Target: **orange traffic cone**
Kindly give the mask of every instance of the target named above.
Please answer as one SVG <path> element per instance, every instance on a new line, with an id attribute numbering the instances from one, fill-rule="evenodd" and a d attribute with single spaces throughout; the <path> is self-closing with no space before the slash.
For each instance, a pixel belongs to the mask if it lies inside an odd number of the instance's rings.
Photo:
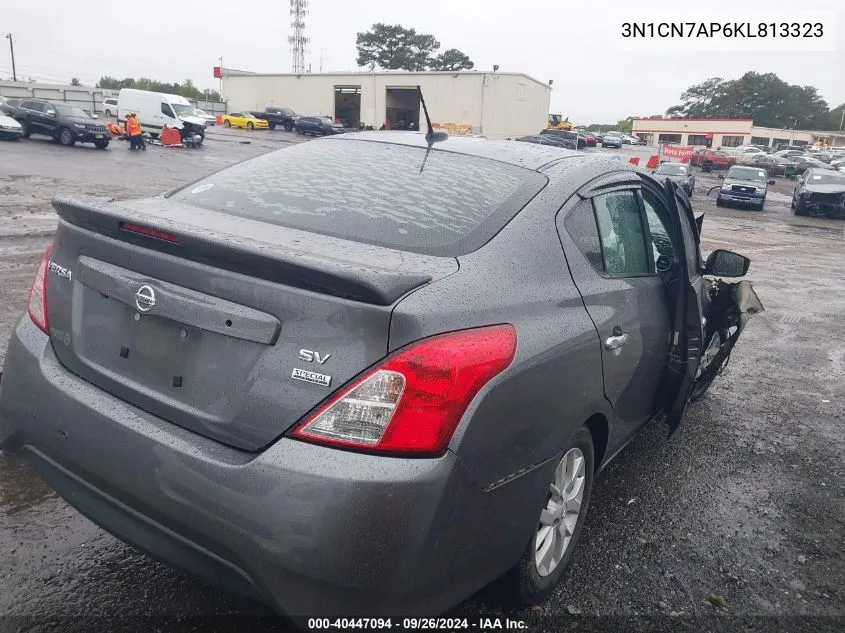
<path id="1" fill-rule="evenodd" d="M 629 159 L 629 163 L 635 166 L 639 165 L 640 158 L 637 156 L 633 156 Z"/>
<path id="2" fill-rule="evenodd" d="M 650 169 L 654 169 L 658 167 L 659 163 L 659 156 L 657 155 L 651 155 L 646 165 L 646 168 Z"/>

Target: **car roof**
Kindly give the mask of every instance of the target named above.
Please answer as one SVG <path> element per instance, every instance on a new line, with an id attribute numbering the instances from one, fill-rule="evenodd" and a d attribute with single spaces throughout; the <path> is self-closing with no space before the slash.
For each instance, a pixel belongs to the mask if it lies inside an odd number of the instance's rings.
<path id="1" fill-rule="evenodd" d="M 498 161 L 541 172 L 546 166 L 564 159 L 571 159 L 581 161 L 598 160 L 605 155 L 578 152 L 551 145 L 543 145 L 531 143 L 452 136 L 445 140 L 436 142 L 431 148 L 435 151 L 444 151 L 475 156 Z M 323 141 L 361 140 L 417 147 L 425 149 L 428 145 L 424 133 L 413 131 L 370 131 L 366 132 L 355 132 L 329 137 Z"/>

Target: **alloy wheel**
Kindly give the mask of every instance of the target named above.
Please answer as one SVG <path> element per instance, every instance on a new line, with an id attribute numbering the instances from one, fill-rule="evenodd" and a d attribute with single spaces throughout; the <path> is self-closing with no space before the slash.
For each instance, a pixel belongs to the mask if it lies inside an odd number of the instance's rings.
<path id="1" fill-rule="evenodd" d="M 540 576 L 548 576 L 556 569 L 563 559 L 571 542 L 579 519 L 586 482 L 586 460 L 580 448 L 572 448 L 566 452 L 556 469 L 554 479 L 551 485 L 546 506 L 541 513 L 539 525 L 535 540 L 535 565 Z"/>

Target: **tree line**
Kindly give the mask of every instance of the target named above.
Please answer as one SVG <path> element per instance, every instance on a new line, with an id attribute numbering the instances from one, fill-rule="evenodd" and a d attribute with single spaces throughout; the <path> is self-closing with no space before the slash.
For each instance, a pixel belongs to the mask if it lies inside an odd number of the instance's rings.
<path id="1" fill-rule="evenodd" d="M 440 43 L 433 35 L 418 32 L 414 29 L 401 26 L 376 23 L 367 32 L 358 32 L 356 41 L 358 67 L 366 67 L 371 71 L 376 69 L 391 70 L 422 71 L 428 70 L 439 71 L 450 71 L 469 70 L 474 67 L 474 62 L 463 52 L 452 47 L 438 54 Z"/>
<path id="2" fill-rule="evenodd" d="M 142 77 L 138 79 L 130 78 L 119 79 L 109 76 L 102 76 L 95 87 L 103 89 L 116 90 L 123 88 L 131 88 L 156 92 L 179 95 L 189 99 L 216 101 L 221 101 L 221 96 L 217 90 L 202 90 L 196 87 L 191 79 L 187 79 L 182 83 L 167 83 Z"/>
<path id="3" fill-rule="evenodd" d="M 839 130 L 845 103 L 831 109 L 815 87 L 787 83 L 773 73 L 760 73 L 748 71 L 738 79 L 728 80 L 718 77 L 710 78 L 685 90 L 680 96 L 682 103 L 670 107 L 665 113 L 669 117 L 704 118 L 742 118 L 753 119 L 756 126 L 779 128 L 795 128 L 817 130 Z"/>
<path id="4" fill-rule="evenodd" d="M 590 124 L 587 129 L 597 132 L 616 130 L 631 134 L 633 119 L 697 118 L 753 119 L 755 126 L 789 129 L 804 129 L 824 131 L 837 131 L 842 126 L 845 102 L 831 109 L 815 87 L 789 84 L 772 73 L 759 74 L 750 70 L 738 79 L 730 80 L 714 77 L 689 87 L 681 93 L 680 98 L 682 102 L 667 109 L 666 113 L 646 116 L 630 116 L 611 124 Z"/>

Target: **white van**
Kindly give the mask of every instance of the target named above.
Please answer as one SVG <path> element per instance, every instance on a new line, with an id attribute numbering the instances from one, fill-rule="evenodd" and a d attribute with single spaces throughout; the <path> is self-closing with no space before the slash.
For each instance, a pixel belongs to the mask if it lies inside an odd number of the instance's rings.
<path id="1" fill-rule="evenodd" d="M 206 123 L 202 118 L 196 115 L 194 106 L 185 98 L 177 95 L 132 89 L 121 89 L 118 96 L 118 119 L 124 122 L 128 113 L 134 112 L 144 131 L 154 138 L 158 136 L 165 125 L 182 130 L 182 135 L 192 132 L 204 140 Z"/>

